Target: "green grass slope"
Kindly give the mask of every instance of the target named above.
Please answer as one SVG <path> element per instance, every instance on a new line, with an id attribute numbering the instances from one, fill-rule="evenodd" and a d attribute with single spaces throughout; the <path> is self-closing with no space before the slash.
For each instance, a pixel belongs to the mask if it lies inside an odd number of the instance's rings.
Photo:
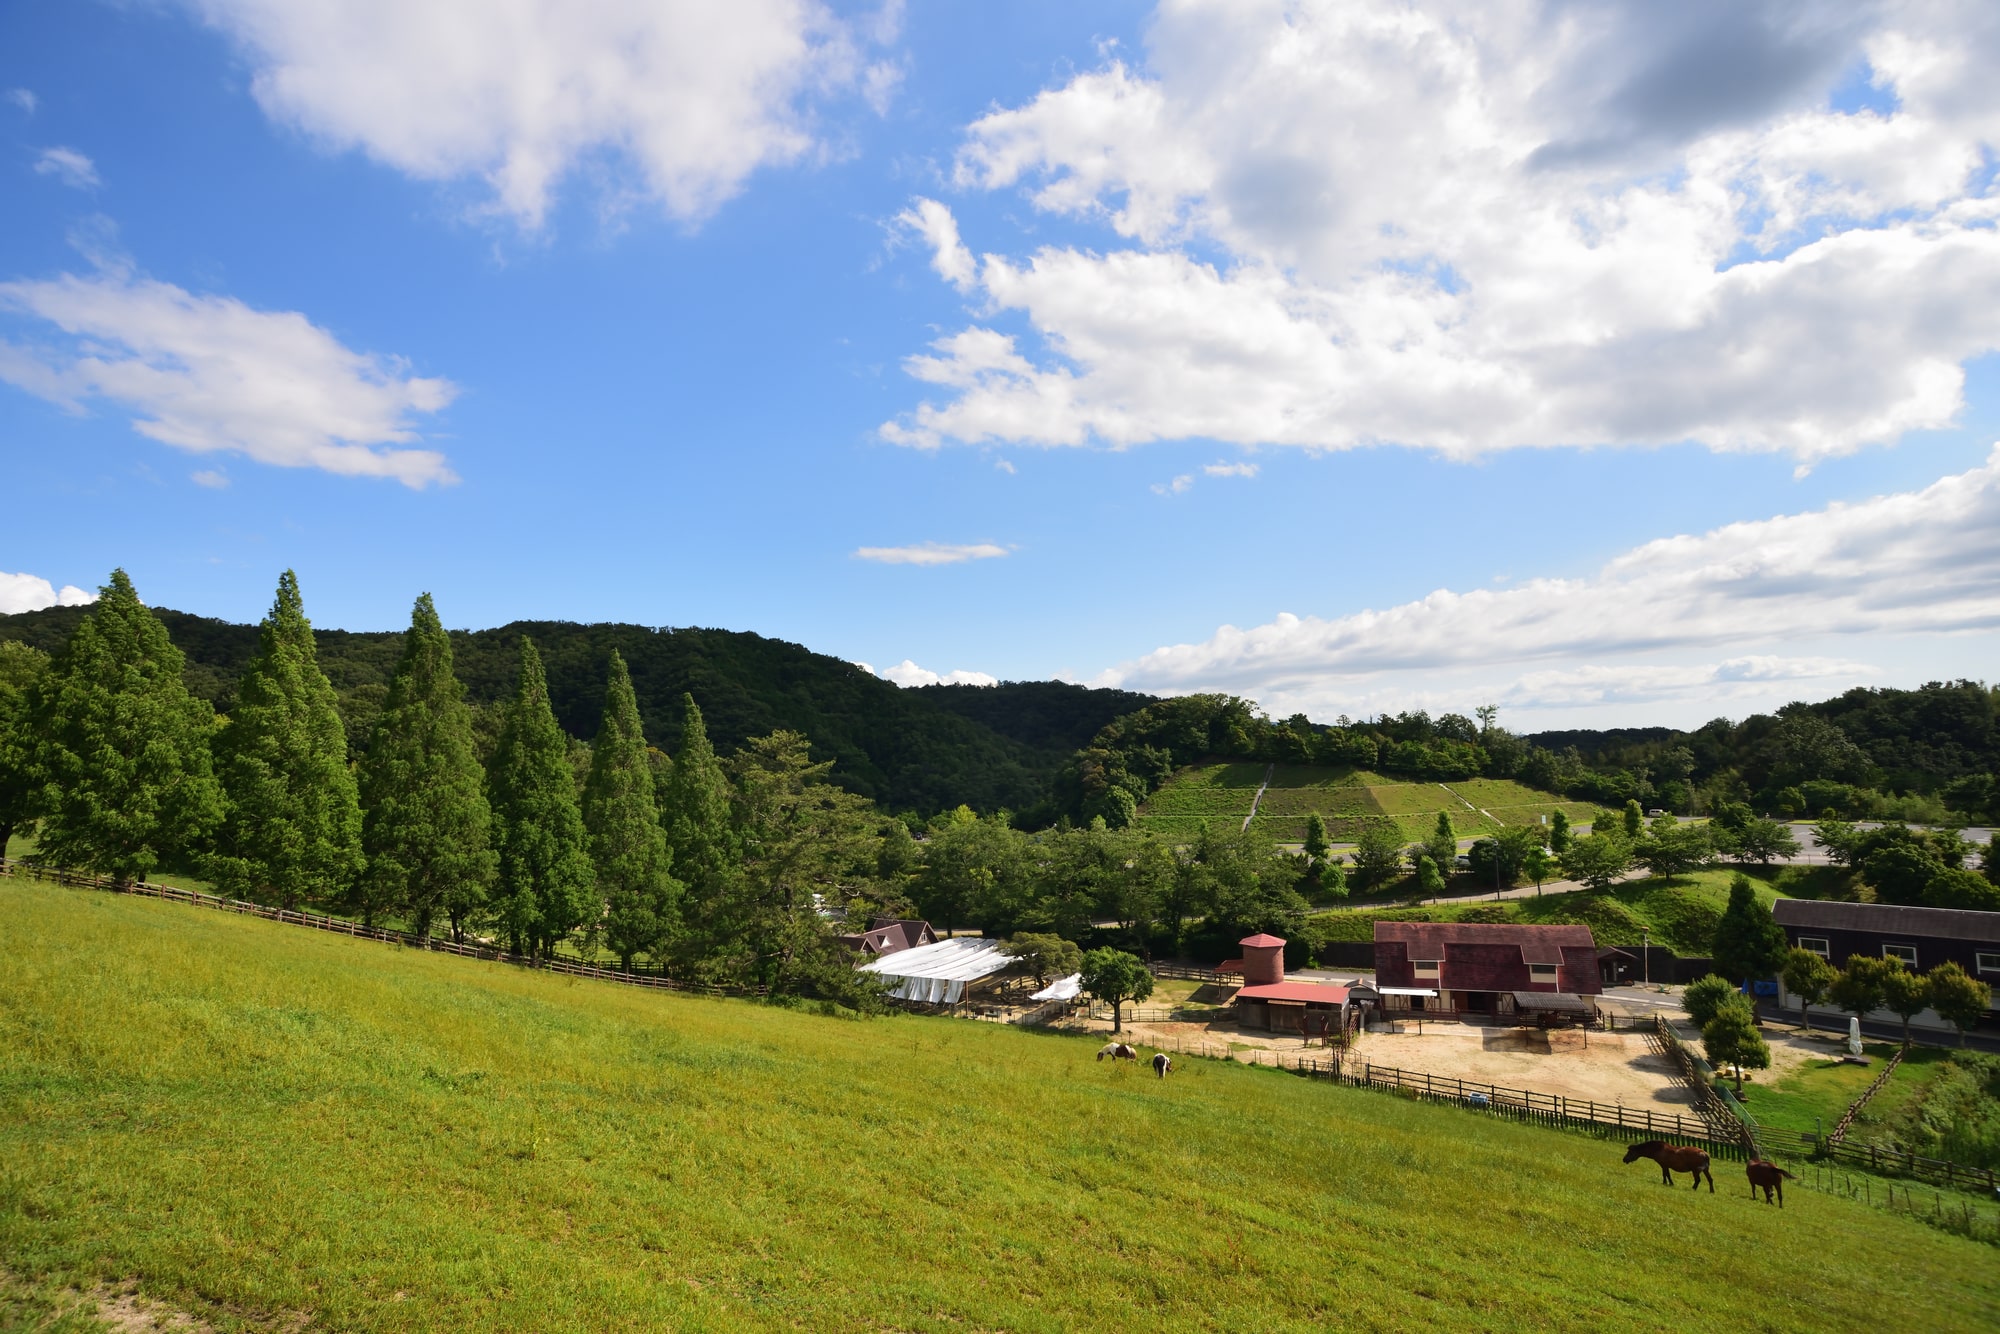
<path id="1" fill-rule="evenodd" d="M 1741 1173 L 1719 1169 L 1720 1195 L 1661 1189 L 1652 1165 L 1621 1166 L 1619 1145 L 1231 1065 L 1196 1062 L 1170 1080 L 1092 1061 L 1090 1042 L 942 1018 L 854 1022 L 550 977 L 138 899 L 0 881 L 0 929 L 13 944 L 0 979 L 0 1266 L 39 1291 L 136 1277 L 145 1294 L 232 1328 L 310 1319 L 313 1329 L 1319 1330 L 1324 1329 L 1861 1329 L 1889 1310 L 1921 1312 L 1927 1329 L 1984 1329 L 2000 1321 L 2000 1272 L 1990 1248 L 1806 1190 L 1781 1214 L 1744 1198 Z"/>

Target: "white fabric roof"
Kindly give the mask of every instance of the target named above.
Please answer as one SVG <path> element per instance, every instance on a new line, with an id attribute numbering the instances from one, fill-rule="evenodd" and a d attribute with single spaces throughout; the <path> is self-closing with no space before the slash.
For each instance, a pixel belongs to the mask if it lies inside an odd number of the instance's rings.
<path id="1" fill-rule="evenodd" d="M 1417 988 L 1389 987 L 1385 986 L 1377 989 L 1379 994 L 1386 995 L 1396 995 L 1434 997 L 1438 994 L 1436 988 Z"/>
<path id="2" fill-rule="evenodd" d="M 1029 999 L 1037 1001 L 1068 1000 L 1076 998 L 1080 993 L 1080 972 L 1057 980 L 1044 989 L 1032 994 Z"/>
<path id="3" fill-rule="evenodd" d="M 1013 961 L 995 942 L 982 938 L 957 938 L 887 954 L 860 966 L 862 970 L 879 974 L 892 983 L 891 994 L 897 998 L 937 1003 L 955 1003 L 963 997 L 965 984 L 1005 970 Z"/>

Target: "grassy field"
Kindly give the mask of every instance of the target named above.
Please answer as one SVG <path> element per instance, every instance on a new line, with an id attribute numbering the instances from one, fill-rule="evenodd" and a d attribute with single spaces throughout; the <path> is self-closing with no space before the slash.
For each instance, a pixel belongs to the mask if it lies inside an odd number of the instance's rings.
<path id="1" fill-rule="evenodd" d="M 1605 891 L 1579 891 L 1500 901 L 1454 903 L 1422 908 L 1336 908 L 1313 915 L 1308 928 L 1319 941 L 1372 941 L 1373 923 L 1378 920 L 1482 921 L 1541 924 L 1578 924 L 1590 926 L 1599 945 L 1640 945 L 1649 931 L 1651 942 L 1690 957 L 1708 954 L 1735 871 L 1713 868 L 1669 881 L 1654 876 L 1626 882 Z M 1768 904 L 1778 896 L 1767 874 L 1752 870 L 1748 873 L 1761 903 Z"/>
<path id="2" fill-rule="evenodd" d="M 1450 784 L 1398 781 L 1368 771 L 1337 767 L 1273 765 L 1270 786 L 1259 806 L 1254 828 L 1282 842 L 1302 840 L 1307 816 L 1317 810 L 1326 820 L 1335 841 L 1354 839 L 1362 821 L 1389 817 L 1407 840 L 1418 840 L 1432 833 L 1438 811 L 1449 811 L 1461 836 L 1490 833 L 1508 824 L 1533 823 L 1561 808 L 1575 818 L 1588 818 L 1594 807 L 1566 801 L 1507 780 L 1479 779 Z M 1243 822 L 1267 770 L 1261 763 L 1195 765 L 1173 776 L 1140 810 L 1140 825 L 1172 837 L 1192 837 L 1207 820 Z"/>
<path id="3" fill-rule="evenodd" d="M 1880 1075 L 1883 1064 L 1895 1053 L 1895 1044 L 1869 1042 L 1863 1048 L 1875 1063 L 1865 1068 L 1832 1058 L 1812 1061 L 1769 1084 L 1759 1079 L 1746 1087 L 1743 1101 L 1760 1123 L 1780 1128 L 1810 1132 L 1818 1129 L 1830 1132 L 1850 1104 Z M 1898 1121 L 1949 1059 L 1952 1053 L 1934 1048 L 1913 1047 L 1884 1087 L 1857 1118 L 1850 1137 L 1856 1143 L 1867 1142 L 1872 1134 Z"/>
<path id="4" fill-rule="evenodd" d="M 1980 1330 L 2000 1321 L 2000 1273 L 1991 1249 L 1837 1198 L 1802 1192 L 1782 1218 L 1743 1197 L 1725 1168 L 1721 1195 L 1661 1190 L 1651 1166 L 1622 1167 L 1619 1145 L 1231 1065 L 1194 1061 L 1170 1080 L 1091 1060 L 1094 1042 L 947 1019 L 850 1020 L 568 980 L 148 901 L 13 881 L 0 883 L 0 926 L 15 945 L 0 978 L 0 1269 L 0 1326 L 63 1288 L 136 1280 L 145 1295 L 229 1328 L 432 1329 L 1399 1329 L 1858 1329 L 1886 1310 L 1922 1310 L 1927 1328 Z"/>

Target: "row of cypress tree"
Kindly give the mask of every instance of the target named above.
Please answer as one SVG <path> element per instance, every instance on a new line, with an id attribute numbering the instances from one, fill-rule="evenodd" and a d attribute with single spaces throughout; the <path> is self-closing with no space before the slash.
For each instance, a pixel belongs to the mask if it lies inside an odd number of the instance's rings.
<path id="1" fill-rule="evenodd" d="M 580 789 L 534 643 L 522 640 L 519 678 L 489 763 L 481 765 L 451 646 L 428 593 L 420 597 L 367 755 L 352 769 L 334 690 L 321 668 L 295 574 L 286 571 L 227 718 L 185 689 L 182 656 L 119 569 L 68 644 L 0 719 L 0 838 L 18 822 L 39 821 L 38 860 L 134 878 L 162 869 L 195 870 L 229 894 L 289 907 L 309 902 L 353 908 L 368 922 L 401 917 L 415 932 L 490 930 L 518 952 L 546 956 L 567 939 L 601 941 L 623 960 L 681 952 L 742 956 L 741 979 L 779 982 L 785 973 L 834 979 L 846 970 L 804 887 L 829 865 L 796 854 L 783 864 L 756 849 L 786 844 L 785 833 L 758 835 L 742 818 L 760 807 L 731 785 L 690 695 L 680 755 L 671 761 L 648 749 L 626 663 L 613 651 L 603 718 Z M 753 743 L 747 792 L 766 792 L 772 828 L 809 828 L 811 809 L 837 810 L 850 831 L 860 808 L 810 763 L 804 738 L 782 733 Z"/>

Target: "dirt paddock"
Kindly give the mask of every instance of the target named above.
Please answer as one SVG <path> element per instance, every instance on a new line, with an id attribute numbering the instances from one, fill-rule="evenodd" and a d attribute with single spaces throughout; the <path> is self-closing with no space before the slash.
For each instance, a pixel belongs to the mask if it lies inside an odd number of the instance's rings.
<path id="1" fill-rule="evenodd" d="M 1367 1034 L 1352 1049 L 1351 1060 L 1592 1101 L 1665 1109 L 1691 1106 L 1691 1094 L 1675 1081 L 1673 1067 L 1642 1034 L 1593 1032 L 1577 1029 L 1551 1031 L 1442 1023 L 1426 1025 L 1423 1033 Z"/>

